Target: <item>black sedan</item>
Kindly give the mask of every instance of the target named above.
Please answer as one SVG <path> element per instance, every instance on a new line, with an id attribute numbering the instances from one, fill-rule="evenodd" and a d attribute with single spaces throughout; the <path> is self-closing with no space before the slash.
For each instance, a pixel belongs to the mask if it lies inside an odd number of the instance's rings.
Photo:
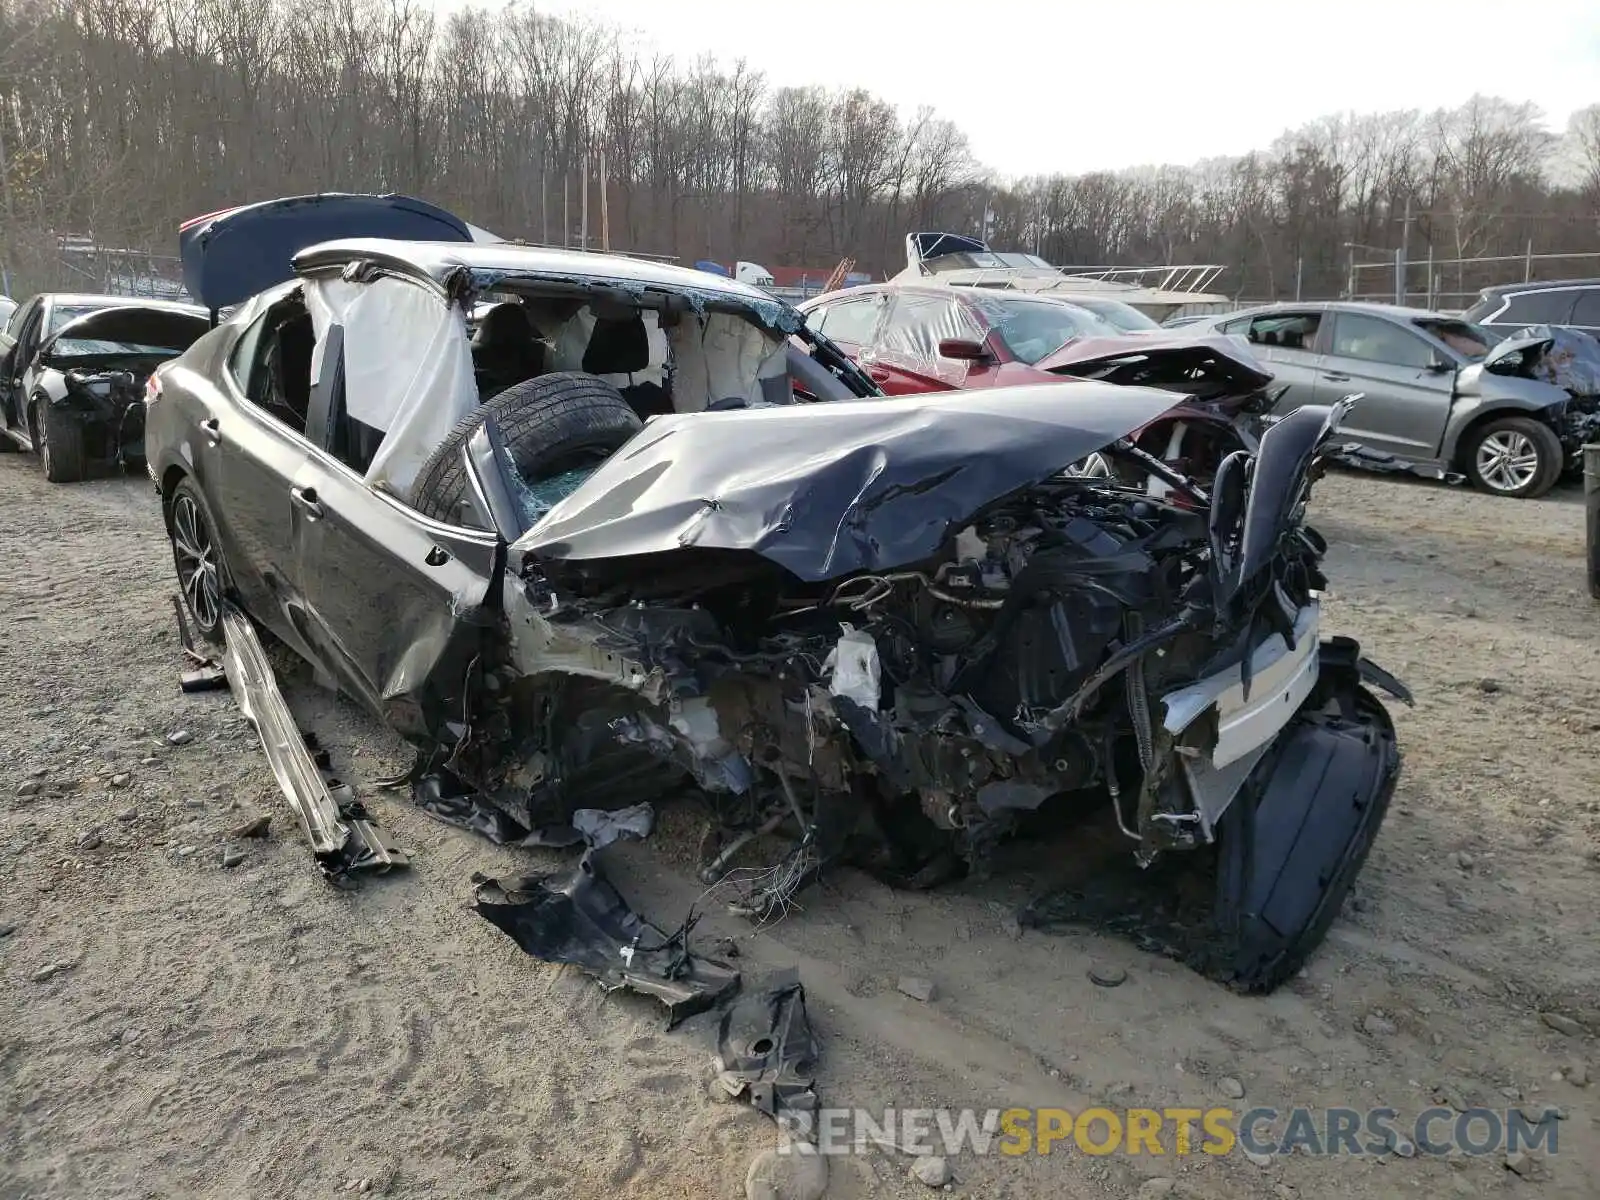
<path id="1" fill-rule="evenodd" d="M 581 817 L 688 790 L 703 799 L 724 840 L 703 869 L 738 912 L 765 917 L 831 864 L 848 861 L 915 887 L 987 869 L 998 840 L 1087 799 L 1120 828 L 1140 865 L 1192 850 L 1215 880 L 1190 918 L 1207 971 L 1246 988 L 1273 988 L 1317 945 L 1360 867 L 1393 791 L 1399 758 L 1392 724 L 1364 678 L 1403 692 L 1344 640 L 1319 637 L 1322 542 L 1301 517 L 1315 466 L 1345 407 L 1305 408 L 1223 463 L 1209 492 L 1131 444 L 1128 436 L 1181 400 L 1156 390 L 1074 382 L 888 401 L 789 305 L 728 279 L 627 258 L 477 242 L 467 227 L 404 197 L 285 201 L 210 218 L 185 233 L 188 286 L 209 308 L 238 310 L 152 380 L 146 434 L 181 587 L 194 623 L 216 641 L 244 615 L 271 631 L 417 746 L 412 793 L 428 810 L 505 842 L 570 842 Z M 1087 479 L 1066 470 L 1092 452 L 1110 455 L 1143 478 Z M 329 231 L 347 202 L 351 235 Z"/>
<path id="2" fill-rule="evenodd" d="M 42 293 L 14 309 L 0 335 L 0 449 L 24 449 L 38 454 L 47 478 L 56 483 L 82 480 L 95 463 L 143 465 L 142 397 L 153 368 L 183 352 L 210 328 L 205 311 L 191 305 L 123 296 Z"/>

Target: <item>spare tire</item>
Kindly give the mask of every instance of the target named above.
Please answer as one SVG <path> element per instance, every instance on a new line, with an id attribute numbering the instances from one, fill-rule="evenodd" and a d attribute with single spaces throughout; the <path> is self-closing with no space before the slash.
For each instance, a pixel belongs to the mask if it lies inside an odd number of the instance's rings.
<path id="1" fill-rule="evenodd" d="M 642 429 L 642 422 L 617 389 L 592 375 L 563 371 L 526 380 L 501 391 L 458 422 L 420 469 L 412 488 L 412 506 L 424 515 L 452 524 L 460 523 L 468 490 L 461 448 L 492 414 L 520 475 L 530 483 L 603 460 Z"/>

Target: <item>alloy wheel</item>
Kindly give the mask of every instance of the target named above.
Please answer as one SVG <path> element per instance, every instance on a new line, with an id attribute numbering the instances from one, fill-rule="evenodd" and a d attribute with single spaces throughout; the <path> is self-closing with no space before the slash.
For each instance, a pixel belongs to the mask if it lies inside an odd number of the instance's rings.
<path id="1" fill-rule="evenodd" d="M 1098 479 L 1111 477 L 1112 472 L 1109 462 L 1100 452 L 1095 452 L 1067 468 L 1063 474 L 1069 477 Z"/>
<path id="2" fill-rule="evenodd" d="M 1493 490 L 1508 492 L 1527 487 L 1541 469 L 1538 451 L 1532 440 L 1525 434 L 1513 429 L 1503 429 L 1494 432 L 1483 438 L 1476 450 L 1476 466 L 1480 478 Z"/>
<path id="3" fill-rule="evenodd" d="M 52 474 L 52 462 L 50 444 L 48 438 L 48 434 L 42 414 L 36 405 L 34 410 L 32 424 L 35 447 L 47 478 Z"/>
<path id="4" fill-rule="evenodd" d="M 172 540 L 180 586 L 191 614 L 204 631 L 211 632 L 219 627 L 221 614 L 221 592 L 215 547 L 204 516 L 195 500 L 190 495 L 180 494 L 174 502 L 172 517 Z"/>

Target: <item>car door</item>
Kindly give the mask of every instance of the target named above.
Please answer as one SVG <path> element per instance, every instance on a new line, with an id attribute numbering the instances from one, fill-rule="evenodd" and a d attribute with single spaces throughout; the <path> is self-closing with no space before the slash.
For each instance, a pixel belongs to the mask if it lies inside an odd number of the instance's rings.
<path id="1" fill-rule="evenodd" d="M 0 338 L 0 428 L 18 433 L 31 444 L 31 432 L 25 424 L 26 397 L 23 391 L 23 377 L 26 364 L 23 347 L 30 330 L 37 330 L 40 321 L 43 303 L 42 297 L 35 297 L 17 308 L 11 315 Z"/>
<path id="2" fill-rule="evenodd" d="M 449 525 L 422 516 L 391 494 L 368 485 L 358 468 L 331 452 L 314 446 L 288 487 L 295 550 L 294 575 L 303 599 L 300 634 L 341 688 L 406 735 L 438 728 L 445 715 L 440 706 L 460 697 L 466 671 L 492 615 L 483 607 L 497 581 L 505 544 L 496 532 Z M 342 334 L 324 349 L 324 389 L 342 389 L 343 370 L 327 356 L 342 353 Z M 334 424 L 343 419 L 341 395 L 327 400 Z M 355 444 L 334 436 L 329 444 Z"/>
<path id="3" fill-rule="evenodd" d="M 1449 414 L 1454 388 L 1456 362 L 1422 335 L 1402 322 L 1372 313 L 1340 311 L 1331 314 L 1333 325 L 1327 353 L 1322 359 L 1318 401 L 1330 402 L 1355 392 L 1363 396 L 1341 425 L 1341 432 L 1368 447 L 1406 457 L 1430 457 L 1437 453 Z"/>
<path id="4" fill-rule="evenodd" d="M 302 636 L 304 602 L 295 563 L 294 516 L 289 490 L 308 463 L 313 448 L 286 413 L 270 408 L 271 363 L 281 322 L 295 319 L 302 310 L 294 298 L 270 305 L 246 326 L 226 353 L 219 370 L 210 371 L 188 389 L 191 454 L 195 475 L 210 504 L 232 583 L 247 612 L 308 657 L 313 652 Z"/>
<path id="5" fill-rule="evenodd" d="M 948 323 L 955 300 L 947 295 L 913 290 L 901 290 L 890 294 L 888 309 L 878 324 L 872 344 L 862 352 L 861 361 L 868 374 L 886 395 L 911 395 L 954 389 L 957 385 L 949 368 L 967 365 L 942 359 L 937 352 L 942 330 Z"/>
<path id="6" fill-rule="evenodd" d="M 1273 416 L 1279 418 L 1314 400 L 1317 393 L 1321 361 L 1319 340 L 1326 317 L 1322 310 L 1315 308 L 1284 308 L 1243 316 L 1217 325 L 1217 331 L 1244 338 L 1253 352 L 1267 363 L 1274 376 L 1273 386 L 1286 388 L 1272 411 Z"/>
<path id="7" fill-rule="evenodd" d="M 854 361 L 859 362 L 864 348 L 870 345 L 884 306 L 884 295 L 876 289 L 857 289 L 836 300 L 806 311 L 807 324 L 831 340 Z"/>

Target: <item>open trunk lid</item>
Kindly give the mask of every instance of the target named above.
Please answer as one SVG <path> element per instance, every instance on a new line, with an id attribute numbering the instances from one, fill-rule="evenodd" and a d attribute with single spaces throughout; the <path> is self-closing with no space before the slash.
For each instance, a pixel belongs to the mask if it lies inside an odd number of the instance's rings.
<path id="1" fill-rule="evenodd" d="M 179 238 L 184 284 L 189 293 L 214 313 L 293 277 L 292 259 L 299 251 L 322 242 L 354 238 L 378 238 L 411 241 L 468 242 L 493 239 L 447 211 L 420 199 L 401 195 L 328 193 L 284 198 L 214 212 L 190 219 L 180 226 Z"/>

